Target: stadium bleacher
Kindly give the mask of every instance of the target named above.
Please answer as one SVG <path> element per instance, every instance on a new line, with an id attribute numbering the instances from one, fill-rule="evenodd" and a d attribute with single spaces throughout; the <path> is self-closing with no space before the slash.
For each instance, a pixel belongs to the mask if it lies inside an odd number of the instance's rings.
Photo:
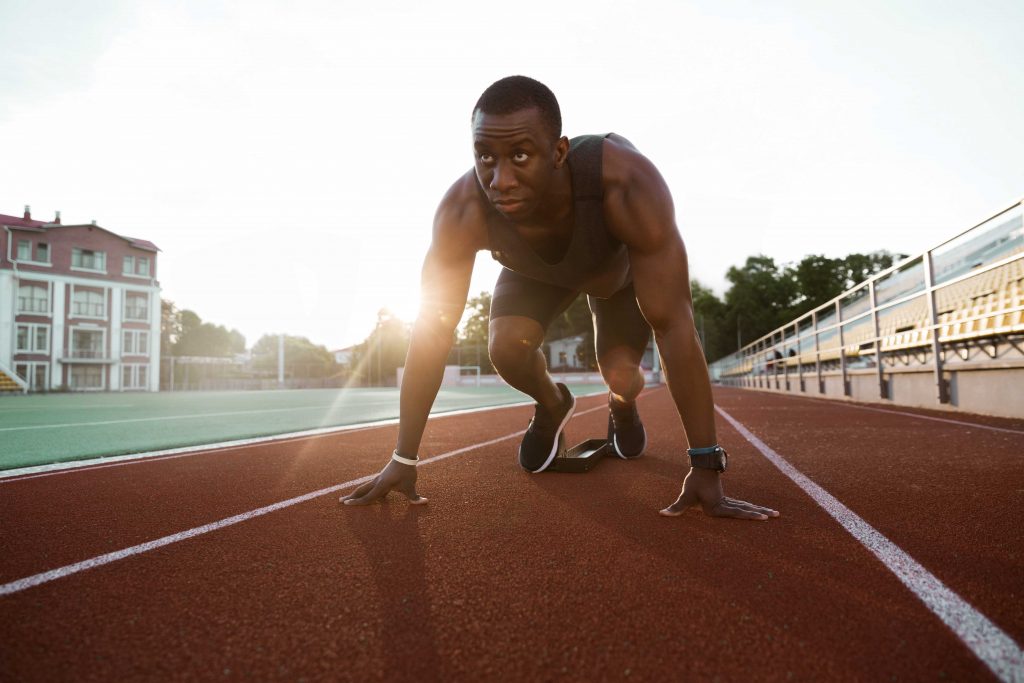
<path id="1" fill-rule="evenodd" d="M 762 378 L 784 377 L 787 389 L 789 377 L 815 374 L 821 386 L 823 375 L 842 373 L 844 388 L 848 383 L 848 371 L 875 368 L 885 397 L 883 366 L 895 364 L 893 358 L 900 357 L 904 366 L 934 365 L 941 375 L 944 352 L 955 348 L 965 362 L 971 354 L 960 354 L 964 349 L 1003 346 L 1016 354 L 1011 357 L 1002 353 L 1000 368 L 1009 364 L 1024 369 L 1024 213 L 1019 202 L 973 228 L 858 285 L 813 312 L 800 317 L 710 366 L 714 380 L 734 386 L 770 386 Z M 1001 353 L 997 350 L 987 352 L 991 360 Z M 931 358 L 937 349 L 941 352 L 938 360 Z M 782 388 L 777 379 L 772 388 Z"/>

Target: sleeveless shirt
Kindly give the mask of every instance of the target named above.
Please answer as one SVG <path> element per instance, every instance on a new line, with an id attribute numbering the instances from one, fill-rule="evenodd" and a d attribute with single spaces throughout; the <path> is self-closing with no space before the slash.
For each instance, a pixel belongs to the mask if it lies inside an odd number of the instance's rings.
<path id="1" fill-rule="evenodd" d="M 568 248 L 559 263 L 548 263 L 523 240 L 512 222 L 503 216 L 488 202 L 487 223 L 489 246 L 493 258 L 509 269 L 533 279 L 586 293 L 599 298 L 609 298 L 632 281 L 627 248 L 609 233 L 605 223 L 603 207 L 603 139 L 608 136 L 586 135 L 571 139 L 568 163 L 572 185 L 573 229 Z"/>

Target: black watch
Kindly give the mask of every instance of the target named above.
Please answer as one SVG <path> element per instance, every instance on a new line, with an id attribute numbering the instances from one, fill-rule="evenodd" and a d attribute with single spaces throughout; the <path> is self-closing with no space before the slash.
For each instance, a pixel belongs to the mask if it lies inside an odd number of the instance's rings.
<path id="1" fill-rule="evenodd" d="M 714 470 L 720 473 L 724 473 L 727 467 L 728 455 L 726 451 L 718 445 L 715 450 L 709 453 L 702 453 L 694 454 L 692 450 L 702 450 L 700 449 L 689 449 L 687 452 L 691 467 L 693 468 Z"/>

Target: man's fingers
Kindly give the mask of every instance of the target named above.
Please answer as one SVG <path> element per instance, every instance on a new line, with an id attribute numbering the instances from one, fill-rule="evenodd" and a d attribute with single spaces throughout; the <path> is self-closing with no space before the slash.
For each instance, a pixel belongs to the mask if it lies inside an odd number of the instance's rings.
<path id="1" fill-rule="evenodd" d="M 744 501 L 727 497 L 724 500 L 733 507 L 737 507 L 762 514 L 768 517 L 777 517 L 781 514 L 776 510 L 754 504 Z"/>
<path id="2" fill-rule="evenodd" d="M 740 507 L 732 505 L 723 499 L 711 509 L 710 514 L 716 517 L 723 517 L 764 521 L 768 519 L 767 515 Z"/>
<path id="3" fill-rule="evenodd" d="M 385 496 L 391 488 L 383 484 L 379 477 L 374 483 L 374 485 L 370 491 L 359 497 L 348 498 L 344 500 L 344 505 L 366 505 L 372 503 Z"/>
<path id="4" fill-rule="evenodd" d="M 377 480 L 376 478 L 361 485 L 351 492 L 340 499 L 342 503 L 348 500 L 362 497 L 375 486 Z"/>
<path id="5" fill-rule="evenodd" d="M 689 508 L 696 504 L 696 499 L 691 495 L 685 493 L 681 493 L 677 501 L 668 507 L 659 511 L 660 516 L 672 517 L 676 517 L 682 514 Z"/>

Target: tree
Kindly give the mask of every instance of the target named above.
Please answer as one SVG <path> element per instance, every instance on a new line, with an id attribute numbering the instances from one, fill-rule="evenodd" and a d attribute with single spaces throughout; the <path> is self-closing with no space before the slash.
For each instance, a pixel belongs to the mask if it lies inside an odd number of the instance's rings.
<path id="1" fill-rule="evenodd" d="M 490 363 L 488 351 L 488 338 L 489 318 L 492 296 L 491 292 L 483 291 L 478 295 L 468 299 L 466 306 L 468 316 L 463 326 L 458 332 L 455 345 L 448 359 L 449 364 L 470 365 L 478 365 L 482 374 L 493 374 L 495 371 Z"/>
<path id="2" fill-rule="evenodd" d="M 735 335 L 741 345 L 764 335 L 790 320 L 800 295 L 792 269 L 780 269 L 772 258 L 764 255 L 748 257 L 743 267 L 730 267 L 726 276 L 731 285 L 725 296 L 725 302 L 728 307 L 726 328 L 731 335 Z M 733 350 L 739 347 L 735 344 L 730 344 Z"/>
<path id="3" fill-rule="evenodd" d="M 161 353 L 164 355 L 170 355 L 182 332 L 180 313 L 175 305 L 172 301 L 165 299 L 161 299 Z"/>
<path id="4" fill-rule="evenodd" d="M 318 378 L 329 377 L 337 373 L 338 368 L 333 356 L 324 346 L 314 344 L 305 337 L 285 335 L 284 354 L 284 369 L 286 378 Z M 276 376 L 278 366 L 279 334 L 268 334 L 261 337 L 253 347 L 253 365 L 258 371 L 271 376 Z"/>
<path id="5" fill-rule="evenodd" d="M 245 338 L 238 330 L 228 330 L 224 327 L 203 322 L 198 314 L 190 310 L 179 310 L 171 300 L 161 299 L 161 350 L 164 355 L 187 356 L 224 357 L 245 352 Z"/>
<path id="6" fill-rule="evenodd" d="M 701 340 L 706 360 L 714 360 L 727 353 L 728 338 L 726 329 L 727 315 L 727 306 L 709 289 L 696 280 L 691 280 L 691 293 L 695 324 Z"/>
<path id="7" fill-rule="evenodd" d="M 173 355 L 180 356 L 225 357 L 245 351 L 245 337 L 236 330 L 229 330 L 223 326 L 202 322 L 201 318 L 195 312 L 183 309 L 180 313 L 180 334 L 173 348 Z"/>
<path id="8" fill-rule="evenodd" d="M 367 338 L 354 349 L 352 363 L 356 380 L 372 386 L 391 386 L 397 380 L 396 369 L 404 364 L 410 341 L 410 326 L 393 315 L 388 309 L 383 308 L 378 311 L 377 321 L 374 329 Z"/>

